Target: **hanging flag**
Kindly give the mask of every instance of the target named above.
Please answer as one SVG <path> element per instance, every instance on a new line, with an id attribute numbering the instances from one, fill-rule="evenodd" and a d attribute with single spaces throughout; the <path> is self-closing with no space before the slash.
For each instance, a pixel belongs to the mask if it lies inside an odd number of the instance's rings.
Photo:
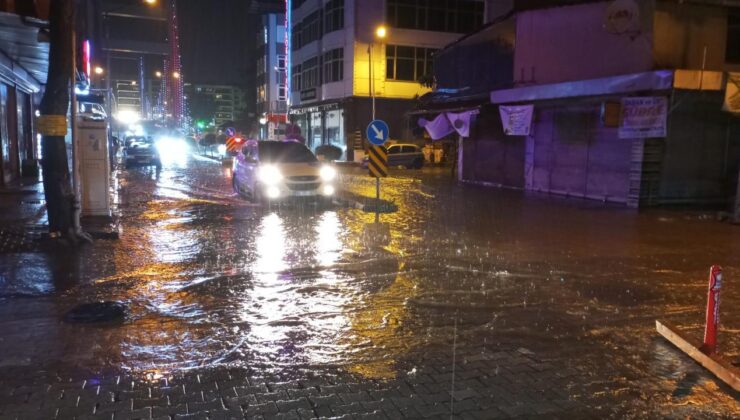
<path id="1" fill-rule="evenodd" d="M 532 116 L 533 114 L 533 105 L 507 106 L 501 105 L 499 109 L 505 135 L 518 136 L 528 136 L 530 133 Z"/>
<path id="2" fill-rule="evenodd" d="M 451 112 L 446 113 L 447 119 L 450 121 L 453 128 L 460 136 L 465 137 L 470 137 L 470 128 L 473 117 L 473 115 L 479 114 L 479 110 L 469 110 L 471 111 L 457 112 L 459 113 Z"/>
<path id="3" fill-rule="evenodd" d="M 418 124 L 425 129 L 428 133 L 432 140 L 438 140 L 450 134 L 455 131 L 444 113 L 437 116 L 434 120 L 430 121 L 420 117 Z"/>

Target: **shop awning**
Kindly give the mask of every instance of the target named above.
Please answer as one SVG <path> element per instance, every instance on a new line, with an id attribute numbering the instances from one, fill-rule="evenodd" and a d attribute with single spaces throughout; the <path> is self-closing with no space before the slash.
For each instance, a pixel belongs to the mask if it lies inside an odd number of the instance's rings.
<path id="1" fill-rule="evenodd" d="M 38 42 L 39 25 L 31 24 L 18 15 L 0 12 L 0 79 L 17 85 L 21 88 L 33 92 L 38 92 L 47 81 L 49 42 Z"/>
<path id="2" fill-rule="evenodd" d="M 603 78 L 551 84 L 536 85 L 509 89 L 497 90 L 490 93 L 490 103 L 495 104 L 501 104 L 538 101 L 577 97 L 596 96 L 631 93 L 643 91 L 652 91 L 669 90 L 673 88 L 673 70 L 668 70 L 657 71 L 623 75 Z"/>

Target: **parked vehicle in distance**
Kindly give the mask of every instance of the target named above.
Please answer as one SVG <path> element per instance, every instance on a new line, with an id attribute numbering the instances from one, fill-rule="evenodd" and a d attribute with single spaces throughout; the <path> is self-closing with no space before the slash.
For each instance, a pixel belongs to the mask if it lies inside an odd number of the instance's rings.
<path id="1" fill-rule="evenodd" d="M 154 142 L 150 137 L 131 137 L 126 139 L 126 146 L 123 152 L 123 158 L 125 166 L 127 169 L 134 166 L 155 166 L 158 170 L 162 167 L 160 155 Z"/>
<path id="2" fill-rule="evenodd" d="M 402 166 L 408 169 L 421 169 L 424 164 L 424 156 L 420 147 L 413 144 L 394 144 L 387 147 L 386 149 L 388 157 L 388 167 L 397 167 Z M 368 166 L 369 157 L 366 156 L 363 160 L 363 168 Z"/>
<path id="3" fill-rule="evenodd" d="M 245 146 L 239 151 L 234 159 L 232 181 L 233 188 L 236 193 L 253 201 L 273 201 L 294 198 L 308 198 L 329 200 L 335 193 L 336 170 L 330 165 L 320 163 L 315 155 L 303 144 L 291 141 L 263 141 L 249 140 Z"/>

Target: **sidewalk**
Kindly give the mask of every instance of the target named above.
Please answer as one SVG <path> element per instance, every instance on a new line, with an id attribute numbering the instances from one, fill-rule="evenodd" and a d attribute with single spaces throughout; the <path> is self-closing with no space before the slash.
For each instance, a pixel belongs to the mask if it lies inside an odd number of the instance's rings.
<path id="1" fill-rule="evenodd" d="M 46 204 L 42 181 L 38 179 L 25 178 L 10 186 L 0 188 L 0 253 L 25 252 L 39 251 L 38 246 L 47 237 L 48 231 L 48 221 L 46 211 Z M 118 235 L 118 217 L 114 214 L 112 218 L 86 217 L 81 218 L 82 229 L 87 232 L 95 239 L 116 239 Z"/>

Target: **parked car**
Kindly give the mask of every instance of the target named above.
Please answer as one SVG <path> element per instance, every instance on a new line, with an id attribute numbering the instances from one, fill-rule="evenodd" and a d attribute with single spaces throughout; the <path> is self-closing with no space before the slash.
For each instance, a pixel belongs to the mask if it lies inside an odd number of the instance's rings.
<path id="1" fill-rule="evenodd" d="M 232 183 L 235 192 L 253 201 L 274 201 L 302 197 L 329 200 L 335 193 L 336 170 L 330 165 L 320 163 L 315 155 L 303 144 L 291 141 L 263 141 L 249 140 L 245 146 L 238 152 L 234 160 Z"/>
<path id="2" fill-rule="evenodd" d="M 394 144 L 386 148 L 388 156 L 388 167 L 397 167 L 402 166 L 411 169 L 421 169 L 424 164 L 424 156 L 421 148 L 413 144 Z M 369 159 L 369 157 L 365 157 L 363 160 L 363 167 L 367 167 Z"/>
<path id="3" fill-rule="evenodd" d="M 123 152 L 123 157 L 126 169 L 135 166 L 154 166 L 159 170 L 162 166 L 159 152 L 153 140 L 149 137 L 138 137 L 134 138 L 126 138 L 126 146 Z"/>

